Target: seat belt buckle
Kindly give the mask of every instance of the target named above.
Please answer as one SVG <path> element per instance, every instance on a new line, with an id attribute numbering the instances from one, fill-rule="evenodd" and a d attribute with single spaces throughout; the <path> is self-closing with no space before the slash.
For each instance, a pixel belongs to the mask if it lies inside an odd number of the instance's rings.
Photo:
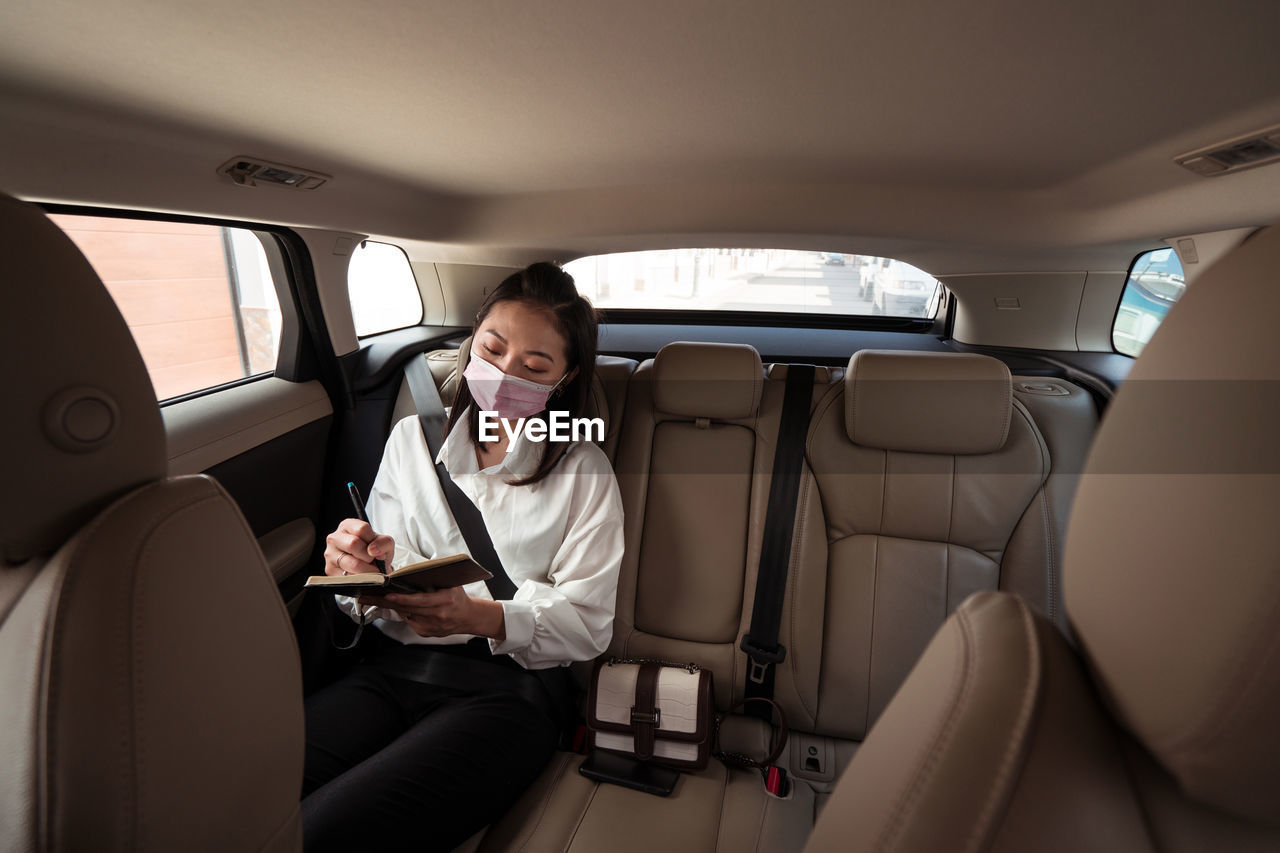
<path id="1" fill-rule="evenodd" d="M 574 730 L 572 740 L 572 752 L 585 755 L 587 751 L 588 727 L 583 724 L 579 724 Z"/>
<path id="2" fill-rule="evenodd" d="M 777 765 L 771 765 L 760 768 L 764 779 L 766 792 L 773 797 L 784 798 L 789 795 L 791 788 L 791 782 L 785 769 Z"/>
<path id="3" fill-rule="evenodd" d="M 750 667 L 748 673 L 749 680 L 758 685 L 763 684 L 768 671 L 768 667 L 783 662 L 786 656 L 786 647 L 780 644 L 773 650 L 765 650 L 751 641 L 748 634 L 744 634 L 740 642 L 740 649 L 748 655 L 750 662 Z"/>

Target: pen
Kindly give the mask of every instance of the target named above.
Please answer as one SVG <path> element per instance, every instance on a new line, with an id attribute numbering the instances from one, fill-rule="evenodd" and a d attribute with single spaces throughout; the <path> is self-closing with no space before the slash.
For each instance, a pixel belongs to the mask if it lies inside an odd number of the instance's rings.
<path id="1" fill-rule="evenodd" d="M 362 498 L 358 489 L 354 482 L 348 482 L 347 487 L 358 519 L 368 524 L 369 522 Z M 382 560 L 375 558 L 374 564 L 382 574 L 386 574 L 386 569 Z"/>

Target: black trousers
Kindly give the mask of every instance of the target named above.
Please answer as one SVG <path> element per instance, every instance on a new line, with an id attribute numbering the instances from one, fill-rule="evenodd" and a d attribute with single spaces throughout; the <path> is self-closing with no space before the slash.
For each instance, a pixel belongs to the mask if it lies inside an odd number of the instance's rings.
<path id="1" fill-rule="evenodd" d="M 306 751 L 302 812 L 305 851 L 383 850 L 449 851 L 504 813 L 542 770 L 556 748 L 558 727 L 546 710 L 509 691 L 436 686 L 387 675 L 374 666 L 361 664 L 345 677 L 306 698 Z"/>

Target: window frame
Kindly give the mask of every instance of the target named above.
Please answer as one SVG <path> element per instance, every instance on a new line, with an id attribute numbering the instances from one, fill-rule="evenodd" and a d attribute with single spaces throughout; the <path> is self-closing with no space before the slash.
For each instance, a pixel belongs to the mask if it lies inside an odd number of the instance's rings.
<path id="1" fill-rule="evenodd" d="M 1142 354 L 1133 355 L 1119 350 L 1116 344 L 1116 327 L 1124 301 L 1125 296 L 1133 279 L 1133 271 L 1139 260 L 1145 256 L 1154 252 L 1166 250 L 1171 251 L 1182 269 L 1182 259 L 1175 247 L 1167 244 L 1144 250 L 1135 255 L 1127 268 L 1124 283 L 1120 290 L 1115 309 L 1111 317 L 1109 338 L 1112 346 L 1112 352 L 1135 361 Z M 1184 288 L 1186 285 L 1186 274 L 1183 268 Z M 1163 317 L 1156 329 L 1165 322 Z"/>
<path id="2" fill-rule="evenodd" d="M 160 408 L 199 398 L 216 392 L 273 377 L 299 382 L 315 378 L 316 366 L 303 333 L 305 312 L 297 284 L 310 271 L 309 260 L 304 243 L 295 232 L 284 226 L 221 218 L 73 204 L 35 202 L 36 206 L 46 213 L 121 219 L 195 224 L 238 229 L 251 232 L 263 243 L 281 314 L 281 333 L 274 369 L 155 401 Z"/>
<path id="3" fill-rule="evenodd" d="M 419 282 L 413 269 L 412 260 L 402 246 L 382 240 L 366 238 L 352 251 L 348 261 L 347 279 L 348 295 L 348 301 L 352 314 L 353 328 L 355 317 L 355 309 L 350 298 L 350 264 L 355 258 L 355 253 L 370 243 L 389 246 L 399 251 L 404 258 L 414 284 L 414 291 L 418 299 L 419 312 L 416 320 L 402 325 L 367 333 L 363 335 L 356 333 L 357 341 L 361 341 L 392 332 L 423 325 L 425 317 L 425 304 Z"/>

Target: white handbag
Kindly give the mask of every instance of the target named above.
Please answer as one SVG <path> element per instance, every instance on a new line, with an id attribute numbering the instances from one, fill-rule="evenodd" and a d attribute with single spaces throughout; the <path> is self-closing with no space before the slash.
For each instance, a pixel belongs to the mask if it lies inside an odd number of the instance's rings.
<path id="1" fill-rule="evenodd" d="M 588 694 L 587 723 L 589 731 L 589 747 L 679 769 L 702 769 L 708 764 L 713 724 L 713 695 L 712 673 L 694 664 L 674 664 L 660 661 L 611 659 L 597 660 Z"/>

